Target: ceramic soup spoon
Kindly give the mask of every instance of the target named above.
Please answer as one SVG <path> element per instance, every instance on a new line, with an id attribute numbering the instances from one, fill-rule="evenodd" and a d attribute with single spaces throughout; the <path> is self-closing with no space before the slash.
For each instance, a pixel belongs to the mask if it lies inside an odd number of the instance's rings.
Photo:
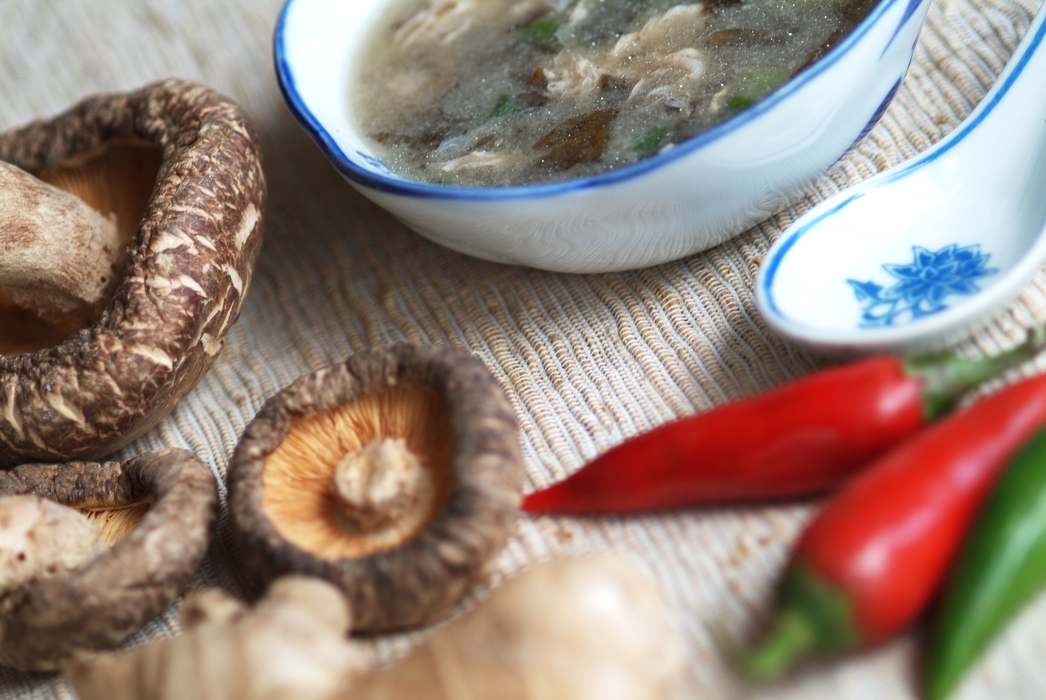
<path id="1" fill-rule="evenodd" d="M 756 286 L 758 308 L 774 331 L 815 350 L 837 354 L 928 349 L 954 342 L 1015 298 L 1046 260 L 1046 62 L 1044 4 L 1004 71 L 976 109 L 951 133 L 921 155 L 829 198 L 794 223 L 767 253 Z"/>

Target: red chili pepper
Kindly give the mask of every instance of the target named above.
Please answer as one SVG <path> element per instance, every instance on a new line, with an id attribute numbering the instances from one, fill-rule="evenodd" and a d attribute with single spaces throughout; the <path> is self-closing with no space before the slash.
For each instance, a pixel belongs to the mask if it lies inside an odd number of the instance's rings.
<path id="1" fill-rule="evenodd" d="M 774 635 L 743 664 L 753 675 L 773 676 L 805 653 L 839 651 L 874 645 L 900 632 L 923 612 L 944 576 L 981 501 L 1009 458 L 1046 420 L 1046 374 L 1010 386 L 922 433 L 876 462 L 831 499 L 802 535 L 779 591 L 779 614 Z"/>
<path id="2" fill-rule="evenodd" d="M 1028 358 L 1043 342 L 1038 333 L 1022 346 L 993 358 L 966 361 L 949 355 L 937 355 L 905 361 L 895 357 L 878 357 L 815 373 L 763 394 L 720 406 L 704 413 L 677 420 L 619 444 L 562 481 L 526 497 L 521 508 L 531 512 L 608 513 L 731 501 L 777 499 L 816 494 L 837 485 L 856 469 L 950 410 L 960 395 L 973 386 Z"/>

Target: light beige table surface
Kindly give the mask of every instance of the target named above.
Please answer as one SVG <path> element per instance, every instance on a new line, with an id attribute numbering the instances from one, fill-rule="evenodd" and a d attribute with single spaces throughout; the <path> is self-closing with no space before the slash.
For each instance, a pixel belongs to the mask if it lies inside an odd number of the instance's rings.
<path id="1" fill-rule="evenodd" d="M 796 216 L 841 187 L 911 156 L 951 130 L 982 96 L 1022 35 L 1039 0 L 934 0 L 911 70 L 885 118 L 853 154 L 836 166 L 788 210 L 718 249 L 670 264 L 635 272 L 582 276 L 554 274 L 482 262 L 443 249 L 408 231 L 350 190 L 293 121 L 280 96 L 271 68 L 271 33 L 281 0 L 2 0 L 0 9 L 0 129 L 58 111 L 90 92 L 131 89 L 170 75 L 195 79 L 233 96 L 253 118 L 262 139 L 270 195 L 265 244 L 244 309 L 213 369 L 170 417 L 124 452 L 174 445 L 196 451 L 220 476 L 242 429 L 266 398 L 301 374 L 340 360 L 355 350 L 387 341 L 448 342 L 468 347 L 490 367 L 511 398 L 521 426 L 528 491 L 560 478 L 627 436 L 733 398 L 763 390 L 822 365 L 821 360 L 770 334 L 753 308 L 753 277 L 768 246 Z M 915 697 L 916 635 L 867 655 L 808 667 L 782 682 L 760 688 L 739 682 L 715 654 L 710 622 L 739 634 L 763 622 L 770 588 L 811 505 L 790 506 L 688 510 L 642 517 L 581 519 L 547 517 L 522 520 L 500 561 L 499 578 L 539 561 L 610 550 L 626 553 L 657 579 L 669 598 L 692 658 L 687 698 L 905 699 Z M 1046 599 L 1040 599 L 992 650 L 962 691 L 964 698 L 1044 698 L 1046 689 Z M 1009 345 L 1029 319 L 1046 319 L 1046 279 L 1041 274 L 1016 306 L 963 348 L 972 354 Z M 244 590 L 224 525 L 195 583 Z M 0 670 L 0 692 L 5 697 L 73 697 L 63 679 Z M 134 638 L 134 642 L 178 631 L 173 609 Z M 398 638 L 384 648 L 399 651 L 408 643 Z"/>

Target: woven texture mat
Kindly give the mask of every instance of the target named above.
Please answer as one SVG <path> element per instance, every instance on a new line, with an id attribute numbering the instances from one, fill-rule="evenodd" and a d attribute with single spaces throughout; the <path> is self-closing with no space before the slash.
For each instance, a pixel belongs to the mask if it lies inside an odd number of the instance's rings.
<path id="1" fill-rule="evenodd" d="M 273 77 L 269 42 L 281 0 L 3 0 L 0 9 L 0 129 L 62 110 L 88 93 L 132 89 L 169 75 L 195 79 L 233 96 L 252 116 L 262 137 L 270 195 L 265 245 L 246 303 L 214 367 L 174 413 L 124 453 L 175 445 L 196 452 L 221 476 L 241 431 L 266 399 L 298 376 L 374 344 L 397 340 L 464 345 L 488 365 L 511 398 L 521 425 L 528 491 L 561 478 L 613 444 L 671 419 L 757 392 L 817 368 L 823 361 L 769 333 L 754 309 L 753 278 L 770 243 L 799 215 L 837 190 L 916 154 L 953 129 L 990 87 L 1027 26 L 1039 0 L 934 0 L 908 76 L 882 121 L 852 154 L 835 166 L 786 211 L 715 250 L 651 269 L 576 277 L 486 263 L 445 250 L 412 233 L 350 190 L 290 117 Z M 916 694 L 918 636 L 913 634 L 872 654 L 808 666 L 782 683 L 757 687 L 738 680 L 715 653 L 714 626 L 742 635 L 765 622 L 770 588 L 812 506 L 804 505 L 689 510 L 639 517 L 522 519 L 499 563 L 498 579 L 539 561 L 609 550 L 625 553 L 658 580 L 671 602 L 692 658 L 687 698 L 913 698 Z M 965 698 L 1046 698 L 1046 599 L 1040 599 L 991 651 L 962 690 Z M 1046 319 L 1046 277 L 1040 274 L 1018 303 L 961 348 L 972 355 L 1010 346 L 1030 319 Z M 254 583 L 240 578 L 223 511 L 220 533 L 193 585 L 219 585 L 240 594 Z M 61 677 L 31 676 L 0 669 L 0 691 L 5 698 L 74 697 Z M 132 639 L 133 644 L 179 630 L 173 608 Z M 384 654 L 402 651 L 410 640 L 399 638 L 378 643 Z"/>

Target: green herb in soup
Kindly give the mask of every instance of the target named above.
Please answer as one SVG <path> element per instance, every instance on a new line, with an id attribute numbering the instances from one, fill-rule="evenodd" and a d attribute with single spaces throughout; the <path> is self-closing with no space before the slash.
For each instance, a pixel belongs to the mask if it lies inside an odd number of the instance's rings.
<path id="1" fill-rule="evenodd" d="M 404 177 L 436 183 L 472 186 L 509 186 L 590 176 L 655 155 L 753 105 L 838 43 L 868 12 L 876 0 L 711 0 L 690 4 L 656 0 L 398 0 L 364 49 L 365 58 L 353 85 L 355 117 L 384 163 Z"/>

